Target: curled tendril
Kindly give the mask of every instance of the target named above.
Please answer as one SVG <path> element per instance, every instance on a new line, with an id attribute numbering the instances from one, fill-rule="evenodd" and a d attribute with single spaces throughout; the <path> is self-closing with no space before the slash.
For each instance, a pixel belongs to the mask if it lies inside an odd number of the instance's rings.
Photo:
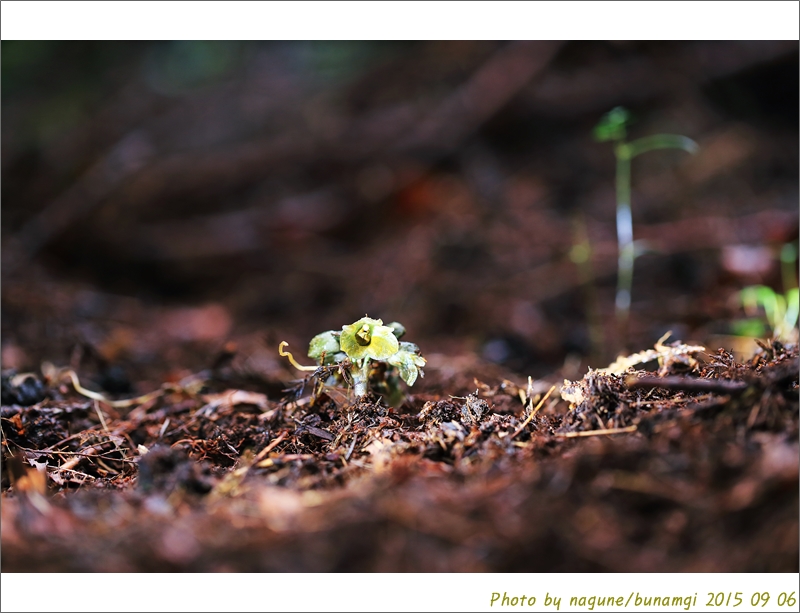
<path id="1" fill-rule="evenodd" d="M 287 357 L 292 366 L 301 371 L 316 371 L 318 367 L 316 366 L 304 366 L 298 363 L 290 352 L 284 351 L 284 347 L 289 345 L 286 341 L 282 341 L 279 345 L 279 354 L 283 357 Z"/>
<path id="2" fill-rule="evenodd" d="M 110 400 L 100 393 L 89 390 L 82 386 L 76 373 L 71 369 L 65 368 L 58 370 L 54 379 L 59 380 L 65 377 L 69 378 L 76 392 L 84 396 L 116 408 L 125 408 L 137 405 L 143 404 L 148 401 L 163 395 L 167 389 L 163 388 L 134 398 L 122 400 Z"/>

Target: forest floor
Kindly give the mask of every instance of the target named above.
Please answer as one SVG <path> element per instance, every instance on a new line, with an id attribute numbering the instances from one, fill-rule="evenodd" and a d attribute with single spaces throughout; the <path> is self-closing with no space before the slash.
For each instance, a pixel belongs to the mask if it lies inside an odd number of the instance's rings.
<path id="1" fill-rule="evenodd" d="M 245 379 L 230 367 L 230 355 L 221 355 L 214 366 L 126 404 L 77 394 L 73 370 L 45 366 L 45 375 L 23 374 L 3 377 L 2 433 L 3 437 L 2 571 L 435 571 L 798 572 L 798 353 L 796 345 L 766 344 L 750 359 L 740 364 L 729 352 L 666 342 L 604 369 L 591 370 L 578 381 L 530 381 L 526 386 L 488 376 L 461 361 L 432 356 L 425 380 L 395 409 L 373 394 L 355 402 L 348 389 L 313 384 L 314 375 L 277 394 L 281 382 Z"/>

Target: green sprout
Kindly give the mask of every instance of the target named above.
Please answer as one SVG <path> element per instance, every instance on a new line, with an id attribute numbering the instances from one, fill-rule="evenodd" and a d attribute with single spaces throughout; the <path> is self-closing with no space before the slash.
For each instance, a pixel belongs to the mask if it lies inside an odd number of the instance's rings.
<path id="1" fill-rule="evenodd" d="M 744 288 L 739 294 L 746 313 L 754 315 L 761 309 L 775 339 L 785 342 L 796 340 L 797 332 L 798 315 L 800 311 L 800 292 L 797 287 L 790 289 L 783 296 L 767 286 L 759 285 Z M 762 321 L 758 318 L 752 318 L 737 323 L 735 329 L 740 335 L 763 336 L 765 331 Z"/>
<path id="2" fill-rule="evenodd" d="M 761 285 L 748 286 L 739 292 L 739 297 L 746 313 L 751 317 L 734 323 L 734 332 L 741 336 L 763 337 L 766 332 L 764 324 L 765 319 L 774 338 L 783 342 L 797 341 L 798 334 L 797 327 L 800 310 L 800 290 L 798 290 L 796 274 L 797 246 L 793 243 L 785 243 L 780 251 L 781 269 L 784 288 L 788 288 L 783 295 L 767 286 Z M 763 309 L 763 318 L 755 316 Z"/>
<path id="3" fill-rule="evenodd" d="M 405 334 L 405 327 L 395 321 L 386 327 L 380 319 L 373 319 L 365 316 L 352 324 L 343 326 L 341 331 L 330 330 L 316 335 L 309 344 L 308 356 L 316 361 L 317 367 L 299 365 L 289 352 L 284 351 L 285 341 L 279 347 L 279 353 L 288 358 L 298 370 L 333 373 L 337 365 L 339 378 L 352 386 L 357 398 L 365 396 L 372 382 L 373 387 L 388 394 L 392 400 L 397 400 L 399 392 L 399 378 L 411 387 L 423 373 L 421 369 L 427 363 L 415 344 L 398 340 Z"/>
<path id="4" fill-rule="evenodd" d="M 633 237 L 631 206 L 631 160 L 644 153 L 660 149 L 680 149 L 693 154 L 697 152 L 699 148 L 696 142 L 686 136 L 667 134 L 658 134 L 627 142 L 627 127 L 631 120 L 630 113 L 622 107 L 616 107 L 606 114 L 594 129 L 594 137 L 599 142 L 612 141 L 617 162 L 616 173 L 616 216 L 618 247 L 618 280 L 615 304 L 618 322 L 624 327 L 627 323 L 631 300 L 633 266 L 636 255 Z"/>

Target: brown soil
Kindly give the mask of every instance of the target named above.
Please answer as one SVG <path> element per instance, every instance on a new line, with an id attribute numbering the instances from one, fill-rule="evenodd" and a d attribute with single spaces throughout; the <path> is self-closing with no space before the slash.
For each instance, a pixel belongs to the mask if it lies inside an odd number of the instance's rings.
<path id="1" fill-rule="evenodd" d="M 14 385 L 4 378 L 4 397 L 46 395 L 32 406 L 3 405 L 4 456 L 9 478 L 3 503 L 3 568 L 24 571 L 600 571 L 792 571 L 797 569 L 798 350 L 775 343 L 743 365 L 722 349 L 689 373 L 655 375 L 631 369 L 621 376 L 594 370 L 570 388 L 575 404 L 552 396 L 530 417 L 545 393 L 534 391 L 525 408 L 516 384 L 463 380 L 460 373 L 447 383 L 450 390 L 478 388 L 463 398 L 421 391 L 395 410 L 373 396 L 353 403 L 340 387 L 314 395 L 287 394 L 276 400 L 246 390 L 228 369 L 208 372 L 198 381 L 169 385 L 163 395 L 125 411 L 78 396 L 65 384 L 36 385 L 32 376 Z"/>

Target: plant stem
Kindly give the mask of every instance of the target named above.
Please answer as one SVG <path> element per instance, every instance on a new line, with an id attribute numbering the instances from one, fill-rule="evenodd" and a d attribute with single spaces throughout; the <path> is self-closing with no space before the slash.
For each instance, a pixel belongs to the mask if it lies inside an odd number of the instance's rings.
<path id="1" fill-rule="evenodd" d="M 368 386 L 369 366 L 370 357 L 366 357 L 362 362 L 360 367 L 353 372 L 353 378 L 355 395 L 357 398 L 366 395 Z"/>
<path id="2" fill-rule="evenodd" d="M 625 346 L 627 342 L 628 324 L 631 300 L 633 267 L 635 258 L 635 250 L 633 238 L 631 203 L 631 161 L 634 157 L 650 151 L 661 149 L 680 149 L 693 154 L 697 152 L 698 146 L 696 142 L 682 135 L 658 134 L 638 139 L 629 143 L 622 140 L 617 140 L 614 151 L 617 159 L 616 182 L 617 203 L 616 216 L 618 243 L 618 278 L 615 307 L 621 346 Z"/>
<path id="3" fill-rule="evenodd" d="M 618 279 L 615 305 L 618 323 L 624 330 L 627 326 L 631 297 L 633 267 L 635 254 L 634 250 L 631 205 L 631 188 L 630 184 L 631 166 L 630 149 L 626 143 L 620 141 L 615 148 L 617 160 L 616 179 L 617 204 L 616 215 L 618 246 Z"/>

